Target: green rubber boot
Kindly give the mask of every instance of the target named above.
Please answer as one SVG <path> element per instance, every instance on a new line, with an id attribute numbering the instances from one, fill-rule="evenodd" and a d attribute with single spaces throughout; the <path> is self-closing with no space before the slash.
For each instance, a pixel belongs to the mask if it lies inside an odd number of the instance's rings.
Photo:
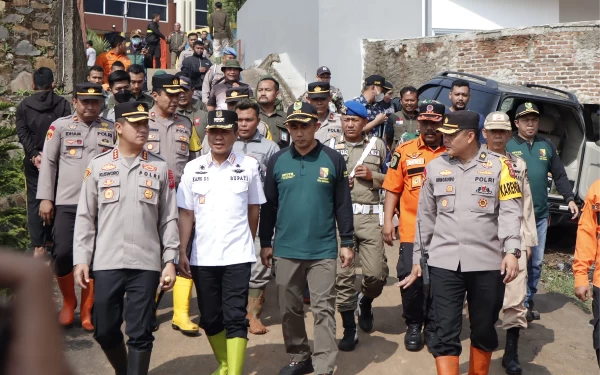
<path id="1" fill-rule="evenodd" d="M 213 336 L 207 336 L 215 357 L 219 364 L 219 367 L 211 375 L 228 375 L 228 341 L 226 338 L 226 334 L 224 329 L 223 331 Z"/>
<path id="2" fill-rule="evenodd" d="M 232 338 L 227 340 L 227 362 L 229 370 L 228 375 L 242 375 L 245 358 L 246 349 L 248 340 L 243 338 Z"/>

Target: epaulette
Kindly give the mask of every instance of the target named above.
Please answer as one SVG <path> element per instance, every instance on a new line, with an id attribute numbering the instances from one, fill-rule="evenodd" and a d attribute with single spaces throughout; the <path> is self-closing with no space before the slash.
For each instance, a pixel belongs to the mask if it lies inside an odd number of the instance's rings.
<path id="1" fill-rule="evenodd" d="M 114 149 L 112 148 L 107 150 L 103 152 L 102 152 L 94 157 L 93 158 L 92 160 L 94 160 L 104 156 L 108 154 L 113 152 Z"/>
<path id="2" fill-rule="evenodd" d="M 150 151 L 147 151 L 148 155 L 153 157 L 159 160 L 160 161 L 166 162 L 166 161 L 163 157 L 158 154 L 154 153 Z M 151 161 L 153 160 L 149 160 L 147 161 Z"/>

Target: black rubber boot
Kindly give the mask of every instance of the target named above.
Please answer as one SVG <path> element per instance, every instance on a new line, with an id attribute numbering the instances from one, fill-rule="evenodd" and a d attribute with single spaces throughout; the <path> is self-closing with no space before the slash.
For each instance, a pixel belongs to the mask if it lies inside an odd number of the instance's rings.
<path id="1" fill-rule="evenodd" d="M 372 310 L 372 303 L 373 299 L 364 295 L 363 293 L 358 293 L 358 322 L 359 326 L 364 332 L 368 332 L 372 331 L 374 324 L 374 318 Z"/>
<path id="2" fill-rule="evenodd" d="M 404 341 L 406 349 L 409 351 L 420 351 L 423 346 L 423 338 L 421 334 L 422 324 L 411 324 L 407 326 L 407 330 Z"/>
<path id="3" fill-rule="evenodd" d="M 127 375 L 147 375 L 148 373 L 151 354 L 151 351 L 141 352 L 129 349 Z"/>
<path id="4" fill-rule="evenodd" d="M 358 343 L 358 339 L 357 328 L 354 315 L 356 313 L 353 311 L 345 311 L 339 313 L 342 317 L 344 332 L 343 337 L 340 341 L 338 345 L 338 349 L 342 351 L 353 351 Z"/>
<path id="5" fill-rule="evenodd" d="M 103 350 L 107 358 L 115 371 L 115 375 L 127 375 L 128 358 L 127 357 L 127 350 L 123 341 L 117 347 L 106 350 Z"/>
<path id="6" fill-rule="evenodd" d="M 513 375 L 518 375 L 522 374 L 521 366 L 519 362 L 518 355 L 518 344 L 520 328 L 516 327 L 507 330 L 505 352 L 502 361 L 502 365 L 506 370 L 506 374 Z"/>

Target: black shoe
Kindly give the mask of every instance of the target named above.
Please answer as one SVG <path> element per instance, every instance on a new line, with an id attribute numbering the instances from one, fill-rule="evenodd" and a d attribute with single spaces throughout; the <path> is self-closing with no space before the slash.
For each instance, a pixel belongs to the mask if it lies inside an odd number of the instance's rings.
<path id="1" fill-rule="evenodd" d="M 421 324 L 411 324 L 407 326 L 407 330 L 404 341 L 405 346 L 408 351 L 420 351 L 423 346 L 423 339 L 421 333 L 422 328 Z"/>
<path id="2" fill-rule="evenodd" d="M 129 349 L 128 360 L 127 375 L 147 375 L 149 368 L 151 353 L 151 351 L 141 352 Z"/>
<path id="3" fill-rule="evenodd" d="M 526 319 L 528 323 L 529 323 L 535 320 L 540 320 L 540 313 L 535 309 L 533 300 L 529 302 L 529 306 L 527 308 Z"/>
<path id="4" fill-rule="evenodd" d="M 505 352 L 503 356 L 502 362 L 502 366 L 506 369 L 506 374 L 511 375 L 521 375 L 522 371 L 521 366 L 519 362 L 518 355 L 519 328 L 512 328 L 507 331 Z"/>
<path id="5" fill-rule="evenodd" d="M 128 360 L 127 357 L 127 350 L 123 341 L 117 347 L 107 350 L 103 350 L 107 358 L 115 371 L 115 375 L 127 375 Z"/>
<path id="6" fill-rule="evenodd" d="M 358 322 L 359 326 L 364 332 L 368 332 L 372 331 L 374 324 L 374 318 L 372 310 L 372 303 L 373 299 L 365 296 L 361 292 L 358 295 Z"/>
<path id="7" fill-rule="evenodd" d="M 310 358 L 306 360 L 299 362 L 289 362 L 291 363 L 280 370 L 279 375 L 299 375 L 310 374 L 314 372 L 314 369 L 312 363 L 312 359 Z"/>
<path id="8" fill-rule="evenodd" d="M 353 351 L 358 343 L 358 337 L 356 324 L 354 316 L 354 311 L 345 311 L 340 313 L 342 317 L 343 324 L 344 330 L 344 334 L 338 345 L 338 349 L 342 351 Z"/>

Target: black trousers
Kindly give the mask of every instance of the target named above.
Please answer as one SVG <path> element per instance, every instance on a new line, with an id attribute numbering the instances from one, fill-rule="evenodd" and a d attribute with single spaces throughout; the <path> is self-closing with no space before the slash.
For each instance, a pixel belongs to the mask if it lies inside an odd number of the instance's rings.
<path id="1" fill-rule="evenodd" d="M 28 228 L 30 235 L 32 247 L 43 247 L 52 240 L 52 225 L 44 226 L 43 222 L 39 214 L 40 201 L 36 199 L 37 189 L 38 184 L 39 172 L 37 168 L 29 159 L 25 158 L 24 161 L 24 173 L 26 181 L 26 189 L 27 195 L 26 199 L 27 207 L 27 214 Z"/>
<path id="2" fill-rule="evenodd" d="M 593 317 L 593 324 L 594 328 L 593 333 L 593 346 L 596 352 L 599 368 L 600 366 L 600 288 L 593 286 L 593 299 L 592 303 Z"/>
<path id="3" fill-rule="evenodd" d="M 430 267 L 430 272 L 432 300 L 432 316 L 434 320 L 435 332 L 431 340 L 429 348 L 434 357 L 445 356 L 460 356 L 462 349 L 460 339 L 462 328 L 462 312 L 466 292 L 470 318 L 471 338 L 471 345 L 486 352 L 491 352 L 498 347 L 498 339 L 495 327 L 503 301 L 504 293 L 503 277 L 499 271 L 460 272 L 460 264 L 458 270 L 454 271 L 434 267 Z"/>
<path id="4" fill-rule="evenodd" d="M 422 278 L 418 278 L 408 289 L 401 288 L 400 290 L 402 299 L 403 313 L 403 317 L 407 325 L 414 324 L 423 324 L 424 320 L 424 295 L 423 282 Z M 400 248 L 400 255 L 397 266 L 397 271 L 398 279 L 401 280 L 408 276 L 411 273 L 413 264 L 413 243 L 402 242 Z"/>
<path id="5" fill-rule="evenodd" d="M 77 205 L 59 205 L 55 207 L 55 216 L 53 232 L 54 246 L 54 254 L 55 260 L 54 264 L 55 268 L 55 272 L 58 277 L 62 277 L 68 275 L 73 270 L 73 247 L 74 229 L 77 207 Z"/>
<path id="6" fill-rule="evenodd" d="M 204 330 L 207 336 L 213 336 L 221 332 L 225 329 L 227 338 L 242 338 L 247 339 L 248 325 L 248 320 L 246 319 L 249 284 L 251 272 L 251 263 L 242 263 L 225 266 L 191 266 L 191 272 L 198 296 L 198 303 L 200 314 L 200 325 Z"/>
<path id="7" fill-rule="evenodd" d="M 125 323 L 126 322 L 125 332 L 129 338 L 127 342 L 129 348 L 138 351 L 151 351 L 153 347 L 153 328 L 156 318 L 155 314 L 156 306 L 156 294 L 160 279 L 160 273 L 156 271 L 124 269 L 117 270 L 94 271 L 95 285 L 95 299 L 92 314 L 92 318 L 95 329 L 94 338 L 105 351 L 116 347 L 123 341 L 123 335 L 121 331 L 121 326 L 123 322 L 124 296 L 126 295 Z"/>
<path id="8" fill-rule="evenodd" d="M 148 54 L 146 58 L 145 59 L 146 67 L 149 68 L 153 68 L 160 69 L 161 53 L 161 51 L 160 42 L 156 44 L 149 44 L 148 47 Z"/>

